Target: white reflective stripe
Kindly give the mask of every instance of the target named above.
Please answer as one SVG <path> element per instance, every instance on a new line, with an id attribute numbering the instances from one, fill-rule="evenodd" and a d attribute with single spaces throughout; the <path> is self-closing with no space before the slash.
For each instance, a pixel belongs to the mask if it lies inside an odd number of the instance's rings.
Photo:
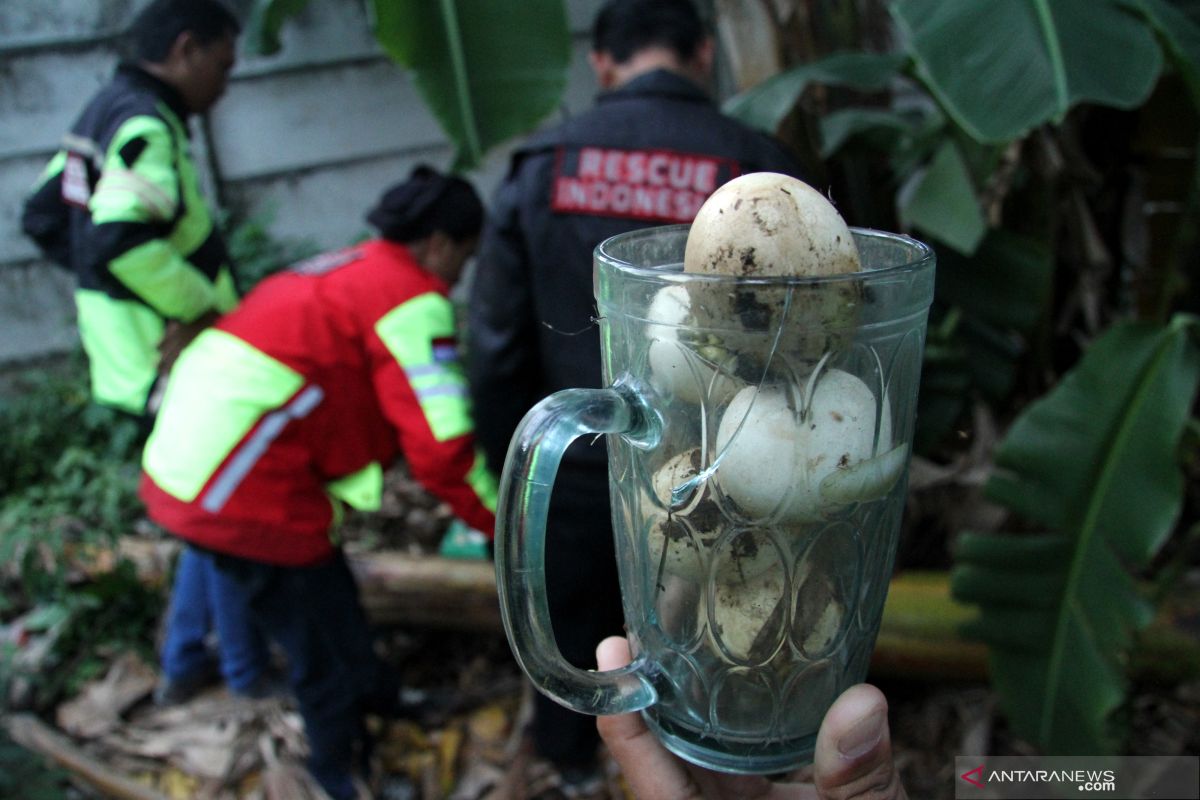
<path id="1" fill-rule="evenodd" d="M 435 397 L 448 396 L 461 397 L 466 395 L 466 390 L 464 386 L 456 385 L 443 384 L 439 385 L 415 390 L 415 393 L 419 401 L 423 401 L 427 399 Z"/>
<path id="2" fill-rule="evenodd" d="M 211 513 L 218 513 L 272 443 L 282 432 L 290 421 L 301 419 L 308 415 L 323 400 L 323 390 L 317 386 L 308 386 L 286 406 L 267 415 L 258 428 L 233 456 L 225 467 L 216 477 L 201 501 L 201 507 Z"/>
<path id="3" fill-rule="evenodd" d="M 62 145 L 64 149 L 75 152 L 88 157 L 92 160 L 97 167 L 102 166 L 102 154 L 96 142 L 93 140 L 71 133 L 67 133 L 62 136 Z"/>
<path id="4" fill-rule="evenodd" d="M 162 220 L 169 220 L 174 214 L 177 206 L 175 201 L 161 188 L 132 170 L 111 169 L 102 174 L 95 191 L 99 194 L 108 191 L 128 191 L 134 194 Z"/>
<path id="5" fill-rule="evenodd" d="M 428 364 L 404 368 L 406 375 L 412 380 L 432 375 L 443 375 L 448 372 L 447 368 L 440 364 Z"/>

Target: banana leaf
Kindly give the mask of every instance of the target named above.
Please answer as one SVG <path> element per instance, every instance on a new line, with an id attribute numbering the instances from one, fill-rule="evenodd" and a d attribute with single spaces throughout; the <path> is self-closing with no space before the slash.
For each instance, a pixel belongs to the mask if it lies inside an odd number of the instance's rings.
<path id="1" fill-rule="evenodd" d="M 914 137 L 919 121 L 894 111 L 869 108 L 850 108 L 833 111 L 819 120 L 821 138 L 820 155 L 824 158 L 829 158 L 851 139 L 859 136 L 870 137 L 880 142 L 880 150 L 897 150 Z"/>
<path id="2" fill-rule="evenodd" d="M 1128 0 L 1009 0 L 987 3 L 958 3 L 941 0 L 895 0 L 890 9 L 914 60 L 916 73 L 959 126 L 980 142 L 1002 142 L 1015 139 L 1041 124 L 1059 120 L 1073 104 L 1085 102 L 1130 109 L 1142 103 L 1154 87 L 1163 66 L 1163 55 L 1151 26 L 1127 7 Z"/>
<path id="3" fill-rule="evenodd" d="M 920 229 L 964 255 L 972 255 L 987 232 L 987 224 L 978 200 L 968 167 L 959 149 L 952 140 L 947 139 L 936 152 L 926 168 L 915 173 L 898 194 L 897 203 L 902 222 Z"/>
<path id="4" fill-rule="evenodd" d="M 1188 87 L 1194 104 L 1200 108 L 1200 5 L 1194 2 L 1184 3 L 1161 0 L 1125 0 L 1125 7 L 1143 15 L 1162 40 L 1165 51 Z"/>
<path id="5" fill-rule="evenodd" d="M 559 104 L 565 86 L 570 55 L 570 37 L 563 0 L 525 0 L 500 4 L 491 0 L 370 0 L 368 6 L 376 39 L 391 59 L 409 71 L 419 92 L 456 149 L 455 171 L 473 169 L 491 147 L 530 130 Z M 279 50 L 279 31 L 288 18 L 301 12 L 310 0 L 255 0 L 247 26 L 247 42 L 253 50 L 267 55 Z"/>
<path id="6" fill-rule="evenodd" d="M 792 109 L 809 84 L 816 83 L 846 87 L 864 91 L 871 91 L 885 89 L 908 59 L 902 54 L 879 54 L 844 52 L 831 55 L 818 61 L 792 68 L 732 97 L 723 104 L 723 111 L 746 124 L 768 132 L 775 132 L 784 118 Z"/>
<path id="7" fill-rule="evenodd" d="M 566 71 L 570 57 L 570 38 L 563 0 L 527 0 L 499 3 L 494 0 L 371 0 L 376 37 L 393 60 L 411 71 L 419 92 L 457 148 L 455 170 L 473 169 L 488 149 L 530 129 L 558 105 L 566 82 Z"/>
<path id="8" fill-rule="evenodd" d="M 956 599 L 979 606 L 979 616 L 963 632 L 988 643 L 994 685 L 1013 727 L 1047 753 L 1067 755 L 1108 753 L 1118 746 L 1109 718 L 1126 695 L 1125 669 L 1138 632 L 1153 618 L 1152 604 L 1136 585 L 1134 573 L 1146 567 L 1173 531 L 1182 507 L 1183 481 L 1176 451 L 1200 382 L 1199 318 L 1179 314 L 1167 325 L 1124 322 L 1110 328 L 1053 391 L 1030 406 L 1012 426 L 995 456 L 996 471 L 986 487 L 988 495 L 1037 528 L 1037 534 L 962 534 L 957 545 L 951 588 Z"/>
<path id="9" fill-rule="evenodd" d="M 958 329 L 958 341 L 966 351 L 965 368 L 971 377 L 971 384 L 992 404 L 1002 404 L 1012 391 L 1021 357 L 1026 353 L 1030 336 L 1049 314 L 1055 268 L 1052 252 L 1043 240 L 1004 229 L 988 230 L 973 256 L 966 257 L 949 248 L 938 248 L 939 266 L 936 291 L 939 302 L 962 310 L 962 321 Z"/>

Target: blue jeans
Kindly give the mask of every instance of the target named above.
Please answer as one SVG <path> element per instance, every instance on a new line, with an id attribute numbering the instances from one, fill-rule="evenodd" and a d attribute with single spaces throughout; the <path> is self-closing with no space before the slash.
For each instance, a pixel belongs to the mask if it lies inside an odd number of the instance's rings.
<path id="1" fill-rule="evenodd" d="M 230 689 L 236 691 L 248 689 L 269 666 L 269 653 L 264 636 L 251 617 L 246 595 L 238 583 L 216 568 L 212 554 L 185 545 L 178 562 L 168 615 L 166 634 L 161 659 L 163 672 L 169 680 L 178 681 L 201 675 L 211 669 L 213 657 L 205 643 L 209 631 L 215 627 L 218 643 L 217 652 L 220 671 Z"/>

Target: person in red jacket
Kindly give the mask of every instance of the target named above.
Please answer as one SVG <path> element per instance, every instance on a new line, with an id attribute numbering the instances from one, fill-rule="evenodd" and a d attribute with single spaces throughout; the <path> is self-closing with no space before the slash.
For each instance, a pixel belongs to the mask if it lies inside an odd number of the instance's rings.
<path id="1" fill-rule="evenodd" d="M 381 233 L 377 240 L 311 258 L 261 282 L 237 308 L 198 336 L 177 360 L 143 458 L 141 493 L 150 517 L 175 535 L 210 553 L 246 594 L 252 615 L 288 655 L 289 683 L 297 699 L 310 743 L 309 772 L 336 800 L 355 796 L 352 774 L 366 748 L 362 719 L 366 708 L 393 709 L 397 688 L 376 656 L 353 578 L 331 535 L 343 507 L 378 509 L 386 465 L 402 455 L 414 476 L 471 527 L 493 535 L 496 483 L 475 443 L 464 374 L 457 355 L 455 313 L 447 294 L 477 245 L 484 209 L 474 189 L 464 180 L 418 166 L 408 180 L 386 191 L 366 219 Z"/>

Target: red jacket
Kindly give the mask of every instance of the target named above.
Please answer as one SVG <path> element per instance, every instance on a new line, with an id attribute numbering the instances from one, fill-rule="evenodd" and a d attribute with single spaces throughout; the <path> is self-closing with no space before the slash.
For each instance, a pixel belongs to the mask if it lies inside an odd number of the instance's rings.
<path id="1" fill-rule="evenodd" d="M 379 240 L 309 260 L 264 281 L 233 311 L 192 342 L 177 361 L 145 453 L 141 495 L 153 519 L 177 535 L 208 549 L 271 563 L 298 565 L 320 562 L 333 552 L 329 534 L 340 509 L 336 496 L 358 508 L 378 508 L 383 468 L 402 453 L 414 476 L 468 524 L 490 534 L 494 528 L 495 484 L 475 446 L 465 382 L 455 346 L 455 319 L 445 283 L 421 268 L 404 246 Z"/>

